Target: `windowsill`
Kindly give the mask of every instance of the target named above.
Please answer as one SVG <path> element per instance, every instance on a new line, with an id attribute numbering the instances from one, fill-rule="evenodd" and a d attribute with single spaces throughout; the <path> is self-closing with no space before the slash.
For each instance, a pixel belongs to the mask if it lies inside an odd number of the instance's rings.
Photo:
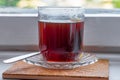
<path id="1" fill-rule="evenodd" d="M 22 13 L 24 14 L 17 14 L 19 13 L 14 14 L 10 13 L 11 14 L 6 13 L 8 14 L 2 14 L 4 13 L 1 14 L 0 12 L 0 17 L 37 17 L 39 15 L 36 13 L 28 13 L 30 14 L 26 13 L 28 14 Z M 85 17 L 120 17 L 120 14 L 111 14 L 107 13 L 109 14 L 105 13 L 103 14 L 85 14 Z"/>
<path id="2" fill-rule="evenodd" d="M 4 9 L 0 8 L 1 9 L 0 12 L 0 17 L 37 17 L 38 16 L 37 13 L 37 9 L 27 9 L 13 8 L 2 8 Z M 85 8 L 85 16 L 88 17 L 120 17 L 120 9 L 91 9 L 87 8 L 86 10 Z"/>
<path id="3" fill-rule="evenodd" d="M 102 14 L 85 14 L 85 17 L 120 17 L 120 14 L 109 14 L 106 13 Z"/>
<path id="4" fill-rule="evenodd" d="M 14 14 L 10 13 L 11 14 L 6 13 L 8 14 L 0 14 L 0 17 L 37 17 L 37 12 L 36 14 L 34 13 L 35 14 L 31 14 L 29 13 L 30 14 L 26 13 L 28 14 L 22 13 L 24 14 L 17 14 L 19 13 Z"/>

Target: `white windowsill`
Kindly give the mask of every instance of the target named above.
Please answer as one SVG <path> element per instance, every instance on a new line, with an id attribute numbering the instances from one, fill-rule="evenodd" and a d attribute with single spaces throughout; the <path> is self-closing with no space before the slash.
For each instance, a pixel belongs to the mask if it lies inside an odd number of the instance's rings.
<path id="1" fill-rule="evenodd" d="M 37 17 L 37 14 L 32 14 L 28 13 L 30 14 L 0 14 L 0 17 Z"/>
<path id="2" fill-rule="evenodd" d="M 120 14 L 85 14 L 85 17 L 120 17 Z"/>
<path id="3" fill-rule="evenodd" d="M 30 14 L 32 13 L 27 14 L 23 13 L 24 14 L 19 14 L 15 13 L 17 14 L 0 14 L 0 17 L 37 17 L 39 15 L 36 13 L 32 14 L 34 13 Z M 120 14 L 111 14 L 107 13 L 109 14 L 105 13 L 100 13 L 102 14 L 85 14 L 85 17 L 120 17 Z"/>

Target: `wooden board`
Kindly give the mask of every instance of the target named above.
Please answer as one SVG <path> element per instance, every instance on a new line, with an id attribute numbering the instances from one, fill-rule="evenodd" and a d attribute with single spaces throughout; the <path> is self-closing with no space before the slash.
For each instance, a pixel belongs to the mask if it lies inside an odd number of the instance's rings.
<path id="1" fill-rule="evenodd" d="M 108 60 L 100 59 L 100 61 L 99 59 L 97 63 L 96 61 L 96 63 L 85 66 L 84 66 L 77 68 L 69 70 L 59 70 L 47 69 L 42 67 L 29 64 L 26 63 L 22 61 L 16 62 L 16 63 L 12 65 L 12 67 L 7 70 L 3 73 L 3 78 L 8 79 L 32 79 L 47 80 L 62 80 L 60 79 L 65 80 L 108 80 L 109 78 L 109 62 Z"/>

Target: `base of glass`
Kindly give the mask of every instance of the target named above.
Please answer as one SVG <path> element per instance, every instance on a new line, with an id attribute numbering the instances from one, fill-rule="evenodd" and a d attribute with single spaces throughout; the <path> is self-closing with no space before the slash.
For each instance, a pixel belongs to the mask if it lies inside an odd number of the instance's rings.
<path id="1" fill-rule="evenodd" d="M 98 61 L 97 57 L 92 53 L 82 53 L 82 58 L 80 55 L 80 59 L 78 61 L 70 62 L 54 62 L 44 61 L 42 55 L 42 54 L 37 55 L 29 58 L 24 59 L 23 61 L 27 63 L 39 66 L 51 69 L 70 69 L 77 68 L 78 67 L 87 65 L 92 64 Z"/>

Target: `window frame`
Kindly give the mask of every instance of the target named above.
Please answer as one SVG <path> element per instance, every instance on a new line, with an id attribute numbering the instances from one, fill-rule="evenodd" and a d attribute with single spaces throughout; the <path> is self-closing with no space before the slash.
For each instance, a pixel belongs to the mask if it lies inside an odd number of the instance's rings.
<path id="1" fill-rule="evenodd" d="M 0 23 L 9 23 L 7 24 L 2 24 L 0 28 L 1 28 L 0 31 L 1 34 L 0 37 L 2 37 L 2 40 L 0 40 L 0 50 L 14 50 L 25 51 L 23 50 L 32 51 L 38 51 L 38 36 L 37 19 L 37 13 L 21 13 L 23 14 L 16 13 L 12 14 L 14 13 L 4 13 L 0 14 L 0 21 L 3 21 Z M 120 52 L 120 41 L 118 44 L 114 41 L 113 44 L 109 42 L 102 40 L 101 39 L 101 43 L 99 39 L 98 41 L 94 40 L 92 42 L 92 39 L 85 37 L 85 51 L 100 52 Z M 92 26 L 90 27 L 94 28 L 96 27 L 95 25 L 96 23 L 98 28 L 101 27 L 100 23 L 96 21 L 112 21 L 114 25 L 114 22 L 118 24 L 120 24 L 118 21 L 119 19 L 120 21 L 120 14 L 111 13 L 113 14 L 106 12 L 108 13 L 103 12 L 101 13 L 96 13 L 98 14 L 90 13 L 85 13 L 85 18 L 87 25 L 85 25 L 85 29 L 86 29 L 86 26 Z M 85 34 L 94 34 L 95 30 L 95 29 L 92 31 L 93 30 L 89 28 L 85 31 Z M 14 41 L 8 41 L 7 43 L 8 36 L 9 34 L 11 38 L 14 38 L 9 40 L 16 40 Z M 7 29 L 7 31 L 1 31 L 3 30 L 1 29 L 6 30 L 4 27 L 8 28 L 10 27 L 13 29 Z M 94 24 L 90 24 L 91 20 L 96 22 Z M 101 23 L 105 24 L 104 26 L 103 24 L 104 28 L 106 24 L 105 23 L 106 22 L 101 22 Z M 24 31 L 30 28 L 28 32 Z M 14 33 L 15 29 L 17 33 L 15 35 Z M 19 30 L 23 30 L 22 34 Z M 115 34 L 118 34 L 116 33 L 112 35 L 115 37 Z M 100 37 L 96 37 L 95 35 L 95 38 L 99 38 Z M 108 30 L 110 30 L 113 28 L 110 26 L 111 29 Z M 107 40 L 104 35 L 105 40 Z M 96 35 L 100 35 L 100 33 Z M 104 30 L 103 28 L 101 31 Z M 14 20 L 13 21 L 13 22 L 10 21 Z M 21 24 L 22 26 L 22 27 L 20 26 Z M 108 27 L 106 28 L 107 30 L 108 28 Z M 89 31 L 88 29 L 89 29 L 91 30 Z M 11 35 L 14 34 L 14 36 Z M 111 39 L 113 40 L 114 39 L 110 38 Z M 120 39 L 120 38 L 118 39 L 119 41 Z M 26 22 L 27 24 L 24 23 Z M 16 28 L 18 27 L 19 29 Z M 118 30 L 117 32 L 119 33 Z M 94 36 L 92 37 L 94 38 Z M 90 39 L 90 41 L 88 40 Z M 99 12 L 99 9 L 98 10 Z M 116 21 L 113 21 L 114 20 Z M 107 34 L 106 35 L 107 37 Z"/>

